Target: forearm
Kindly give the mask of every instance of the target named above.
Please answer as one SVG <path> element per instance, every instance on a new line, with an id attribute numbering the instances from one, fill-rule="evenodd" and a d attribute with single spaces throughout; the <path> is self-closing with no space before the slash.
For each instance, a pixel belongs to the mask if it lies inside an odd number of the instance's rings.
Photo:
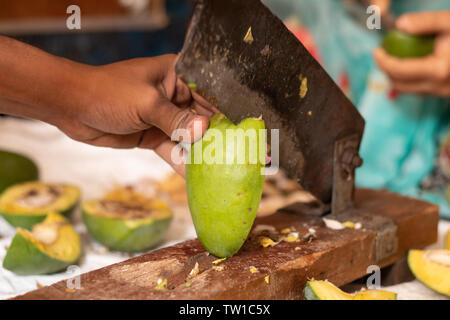
<path id="1" fill-rule="evenodd" d="M 82 81 L 83 73 L 87 67 L 65 59 L 51 55 L 39 49 L 9 38 L 0 36 L 0 113 L 38 119 L 57 125 L 61 118 L 68 117 L 75 112 L 73 108 L 76 102 L 76 93 L 84 90 Z"/>

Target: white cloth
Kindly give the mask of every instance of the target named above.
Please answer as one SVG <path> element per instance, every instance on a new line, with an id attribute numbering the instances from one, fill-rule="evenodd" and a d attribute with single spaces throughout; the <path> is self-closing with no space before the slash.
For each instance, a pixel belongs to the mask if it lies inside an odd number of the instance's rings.
<path id="1" fill-rule="evenodd" d="M 54 127 L 40 122 L 8 118 L 0 119 L 0 148 L 29 156 L 38 164 L 42 181 L 71 183 L 80 187 L 82 191 L 82 200 L 99 197 L 116 184 L 132 183 L 144 178 L 161 179 L 171 172 L 171 168 L 151 151 L 134 149 L 130 150 L 118 150 L 94 147 L 71 140 Z M 76 272 L 86 272 L 128 259 L 130 255 L 107 251 L 89 237 L 81 220 L 80 213 L 78 210 L 72 217 L 75 226 L 82 236 L 84 253 Z M 48 285 L 72 277 L 77 274 L 68 272 L 51 275 L 31 276 L 18 276 L 0 267 L 0 299 L 7 299 L 34 289 L 39 285 Z M 166 246 L 195 237 L 195 232 L 189 216 L 181 212 L 176 211 L 174 220 L 163 245 Z M 397 293 L 399 299 L 439 299 L 446 298 L 435 293 L 416 281 L 402 284 L 386 288 Z M 0 262 L 6 254 L 6 249 L 15 233 L 15 229 L 0 218 Z M 440 221 L 440 229 L 441 238 L 445 231 L 450 230 L 450 222 Z"/>

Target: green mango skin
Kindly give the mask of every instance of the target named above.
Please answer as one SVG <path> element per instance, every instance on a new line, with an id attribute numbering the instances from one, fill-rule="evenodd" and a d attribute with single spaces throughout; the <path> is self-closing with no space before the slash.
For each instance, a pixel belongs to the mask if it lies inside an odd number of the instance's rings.
<path id="1" fill-rule="evenodd" d="M 224 145 L 226 135 L 225 130 L 230 129 L 234 130 L 239 129 L 255 129 L 257 133 L 261 129 L 265 129 L 264 121 L 256 119 L 246 119 L 236 126 L 221 114 L 217 114 L 210 121 L 209 129 L 201 140 L 192 145 L 188 157 L 189 161 L 186 165 L 186 175 L 188 202 L 191 214 L 198 238 L 206 250 L 210 253 L 221 258 L 231 257 L 239 250 L 246 240 L 254 221 L 261 198 L 264 181 L 264 163 L 251 164 L 248 162 L 250 150 L 248 140 L 245 147 L 245 164 L 225 164 L 225 152 L 223 152 L 222 164 L 208 163 L 203 162 L 199 164 L 194 163 L 195 155 L 213 146 L 215 139 L 210 133 L 210 129 L 218 129 L 223 135 Z M 256 139 L 259 145 L 260 136 L 258 134 Z M 236 151 L 232 155 L 236 160 Z M 265 155 L 265 140 L 263 144 Z"/>
<path id="2" fill-rule="evenodd" d="M 69 262 L 55 259 L 47 255 L 36 247 L 34 244 L 27 240 L 21 235 L 18 232 L 13 239 L 9 247 L 6 255 L 3 261 L 3 267 L 19 275 L 32 275 L 49 274 L 61 271 L 65 269 L 70 265 L 74 264 L 77 260 Z"/>
<path id="3" fill-rule="evenodd" d="M 315 293 L 313 289 L 311 287 L 309 283 L 307 283 L 304 289 L 304 299 L 307 300 L 321 300 Z"/>
<path id="4" fill-rule="evenodd" d="M 42 222 L 47 217 L 47 213 L 43 214 L 38 214 L 28 215 L 12 213 L 2 212 L 0 210 L 0 215 L 11 225 L 17 228 L 18 227 L 29 230 L 31 230 L 33 226 L 37 224 Z M 67 209 L 58 213 L 62 214 L 68 218 L 77 206 L 78 201 Z"/>
<path id="5" fill-rule="evenodd" d="M 90 234 L 100 243 L 111 250 L 125 252 L 140 252 L 145 251 L 154 247 L 162 240 L 168 229 L 172 220 L 172 216 L 162 219 L 153 220 L 142 224 L 134 226 L 127 224 L 126 220 L 101 217 L 94 214 L 83 211 L 83 220 Z"/>
<path id="6" fill-rule="evenodd" d="M 386 52 L 393 56 L 400 58 L 414 58 L 423 57 L 428 55 L 432 53 L 434 49 L 435 36 L 424 36 L 414 35 L 408 34 L 398 30 L 392 30 L 384 37 L 382 45 Z"/>
<path id="7" fill-rule="evenodd" d="M 35 163 L 27 157 L 14 153 L 0 150 L 0 194 L 6 189 L 12 185 L 24 182 L 38 180 L 39 174 L 38 169 Z"/>

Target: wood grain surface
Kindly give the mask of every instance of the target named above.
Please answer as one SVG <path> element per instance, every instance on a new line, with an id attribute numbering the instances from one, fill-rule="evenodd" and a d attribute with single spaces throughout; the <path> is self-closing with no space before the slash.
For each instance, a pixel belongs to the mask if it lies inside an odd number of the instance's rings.
<path id="1" fill-rule="evenodd" d="M 273 238 L 282 236 L 280 231 L 285 228 L 295 229 L 302 239 L 312 227 L 316 232 L 316 239 L 293 242 L 282 241 L 273 247 L 264 248 L 260 244 L 260 238 L 263 234 L 252 233 L 242 249 L 234 256 L 217 264 L 213 263 L 217 258 L 206 253 L 198 240 L 190 240 L 81 275 L 81 288 L 77 290 L 68 290 L 65 281 L 30 292 L 15 299 L 301 299 L 304 286 L 308 279 L 327 279 L 339 286 L 353 281 L 365 275 L 367 267 L 374 264 L 384 267 L 402 258 L 410 248 L 421 248 L 435 242 L 437 238 L 438 209 L 436 205 L 405 197 L 385 191 L 358 189 L 356 193 L 356 206 L 358 210 L 390 218 L 397 224 L 399 244 L 396 254 L 380 262 L 375 262 L 375 253 L 376 233 L 363 228 L 359 230 L 348 228 L 341 230 L 333 230 L 325 227 L 321 218 L 298 213 L 280 211 L 272 215 L 256 219 L 255 225 L 270 225 L 276 228 L 276 232 L 269 235 Z M 163 290 L 155 289 L 158 279 L 167 279 L 167 288 Z M 189 279 L 189 274 L 197 262 L 199 267 L 199 274 Z M 249 267 L 254 267 L 258 272 L 252 273 Z M 216 270 L 219 265 L 224 270 Z"/>

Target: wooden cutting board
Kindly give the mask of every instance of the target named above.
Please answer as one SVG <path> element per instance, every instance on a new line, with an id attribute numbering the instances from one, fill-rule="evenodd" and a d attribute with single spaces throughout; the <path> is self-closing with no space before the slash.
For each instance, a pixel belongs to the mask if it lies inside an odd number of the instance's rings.
<path id="1" fill-rule="evenodd" d="M 294 228 L 302 238 L 313 227 L 316 231 L 316 240 L 292 242 L 283 241 L 272 247 L 263 248 L 260 243 L 260 236 L 253 233 L 238 254 L 217 264 L 213 263 L 217 258 L 206 253 L 198 240 L 191 240 L 146 254 L 81 275 L 81 288 L 77 290 L 68 290 L 66 280 L 16 297 L 16 299 L 302 299 L 304 285 L 308 279 L 327 279 L 339 286 L 353 281 L 365 275 L 367 267 L 375 264 L 381 267 L 389 265 L 403 257 L 409 248 L 422 248 L 437 241 L 438 207 L 429 203 L 405 197 L 385 191 L 360 189 L 356 191 L 355 201 L 357 209 L 373 214 L 391 218 L 397 226 L 398 248 L 395 254 L 376 263 L 375 254 L 376 233 L 369 230 L 348 228 L 341 230 L 333 230 L 326 227 L 321 218 L 303 214 L 280 211 L 272 215 L 257 219 L 255 225 L 271 225 L 279 231 L 287 227 Z M 159 279 L 167 279 L 167 288 L 163 290 L 155 289 Z M 199 274 L 191 278 L 187 277 L 197 262 L 199 267 Z M 190 282 L 191 286 L 186 286 L 186 282 Z"/>

